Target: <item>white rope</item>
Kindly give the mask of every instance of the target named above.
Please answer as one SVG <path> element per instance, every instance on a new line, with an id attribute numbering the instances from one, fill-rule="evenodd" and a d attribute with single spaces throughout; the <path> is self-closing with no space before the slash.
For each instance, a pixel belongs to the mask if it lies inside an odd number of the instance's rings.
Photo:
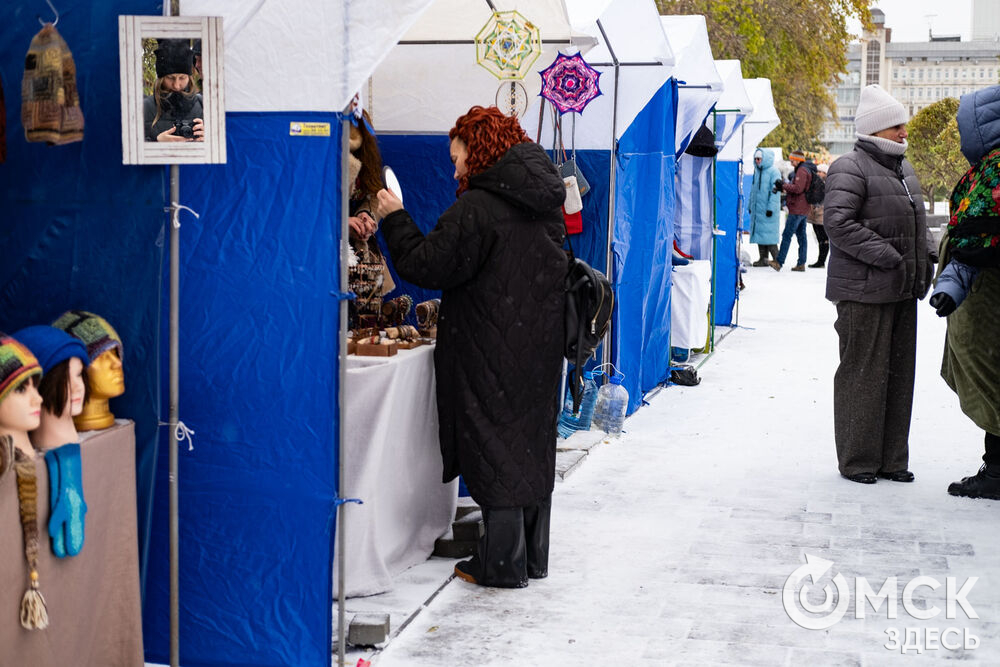
<path id="1" fill-rule="evenodd" d="M 172 202 L 170 208 L 173 226 L 176 230 L 180 228 L 179 215 L 181 209 L 186 210 L 197 218 L 201 218 L 199 214 L 189 207 L 182 205 L 177 202 Z"/>
<path id="2" fill-rule="evenodd" d="M 194 451 L 192 436 L 196 433 L 181 421 L 178 421 L 175 426 L 174 432 L 174 436 L 178 443 L 179 444 L 185 440 L 187 440 L 189 444 L 188 451 Z M 166 422 L 158 422 L 158 426 L 170 426 L 170 424 Z"/>

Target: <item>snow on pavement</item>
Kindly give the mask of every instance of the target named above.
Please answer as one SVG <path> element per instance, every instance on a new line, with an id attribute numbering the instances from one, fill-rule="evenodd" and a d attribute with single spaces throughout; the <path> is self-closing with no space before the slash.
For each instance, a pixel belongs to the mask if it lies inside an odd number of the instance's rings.
<path id="1" fill-rule="evenodd" d="M 453 579 L 372 662 L 378 667 L 450 665 L 880 665 L 904 659 L 960 658 L 980 664 L 1000 664 L 1000 538 L 995 527 L 1000 503 L 953 498 L 945 493 L 949 483 L 977 471 L 983 450 L 982 433 L 959 410 L 957 398 L 938 376 L 945 325 L 923 300 L 919 305 L 918 365 L 909 461 L 917 482 L 859 485 L 839 477 L 833 437 L 832 378 L 838 361 L 834 306 L 823 298 L 825 271 L 814 269 L 801 273 L 753 267 L 740 301 L 739 322 L 700 369 L 701 386 L 665 388 L 626 422 L 626 435 L 594 449 L 574 475 L 557 485 L 553 501 L 550 575 L 521 590 L 488 589 Z M 805 561 L 805 553 L 833 562 L 829 570 L 806 592 L 808 605 L 823 602 L 822 586 L 841 573 L 853 591 L 856 577 L 865 577 L 876 592 L 887 577 L 897 576 L 899 601 L 905 585 L 918 574 L 938 580 L 941 588 L 917 587 L 912 596 L 917 613 L 938 606 L 942 613 L 926 621 L 912 617 L 898 602 L 896 619 L 887 618 L 887 603 L 857 619 L 853 597 L 844 617 L 828 629 L 808 630 L 793 623 L 782 606 L 782 586 Z M 979 637 L 977 649 L 889 650 L 890 630 L 917 629 L 921 639 L 952 627 Z M 967 577 L 980 577 L 966 597 L 980 619 L 945 618 L 945 578 L 952 576 L 960 587 Z"/>

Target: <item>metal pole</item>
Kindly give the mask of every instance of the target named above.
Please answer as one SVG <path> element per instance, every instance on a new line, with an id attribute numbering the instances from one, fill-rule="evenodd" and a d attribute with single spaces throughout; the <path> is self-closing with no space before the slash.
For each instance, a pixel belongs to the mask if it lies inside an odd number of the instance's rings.
<path id="1" fill-rule="evenodd" d="M 170 626 L 170 667 L 179 667 L 179 541 L 178 518 L 178 453 L 177 426 L 179 415 L 179 256 L 180 231 L 176 221 L 180 211 L 175 207 L 179 202 L 179 165 L 170 165 L 170 200 L 172 209 L 170 228 L 170 271 L 169 340 L 169 530 Z"/>
<path id="2" fill-rule="evenodd" d="M 712 254 L 711 262 L 712 272 L 712 288 L 710 297 L 709 314 L 709 323 L 710 327 L 709 338 L 709 352 L 714 351 L 715 315 L 714 310 L 716 302 L 717 277 L 716 273 L 717 251 L 717 210 L 716 205 L 717 153 L 712 159 L 711 169 L 712 173 Z M 716 113 L 713 108 L 712 116 L 713 120 L 713 138 L 717 127 L 717 120 Z"/>
<path id="3" fill-rule="evenodd" d="M 609 205 L 607 231 L 606 258 L 606 276 L 614 285 L 612 239 L 614 231 L 616 183 L 617 112 L 619 83 L 619 61 L 616 55 L 600 20 L 597 20 L 597 24 L 614 64 L 614 86 L 610 154 L 609 193 Z M 610 327 L 604 341 L 602 351 L 602 363 L 611 363 L 611 350 L 608 342 L 611 332 Z"/>
<path id="4" fill-rule="evenodd" d="M 348 325 L 348 302 L 342 298 L 339 300 L 338 357 L 338 445 L 339 449 L 338 464 L 338 479 L 337 492 L 339 497 L 343 494 L 346 476 L 343 463 L 345 443 L 344 408 L 344 395 L 346 378 L 347 352 L 346 334 Z M 349 290 L 347 269 L 349 200 L 345 195 L 351 191 L 348 181 L 348 166 L 350 122 L 344 117 L 341 121 L 341 142 L 340 149 L 341 171 L 341 207 L 339 279 L 339 291 L 343 294 Z M 345 563 L 346 533 L 343 518 L 344 504 L 338 504 L 336 512 L 336 521 L 335 526 L 337 542 L 338 582 L 338 665 L 343 665 L 346 651 L 345 610 Z"/>

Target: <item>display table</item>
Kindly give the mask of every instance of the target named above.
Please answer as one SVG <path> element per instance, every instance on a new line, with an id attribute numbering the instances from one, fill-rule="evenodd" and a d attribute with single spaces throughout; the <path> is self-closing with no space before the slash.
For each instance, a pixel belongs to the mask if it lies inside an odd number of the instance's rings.
<path id="1" fill-rule="evenodd" d="M 348 356 L 342 418 L 345 426 L 345 443 L 340 453 L 345 482 L 340 496 L 364 500 L 364 504 L 346 504 L 341 513 L 338 528 L 346 531 L 346 597 L 373 595 L 392 589 L 393 576 L 430 557 L 436 539 L 450 530 L 457 503 L 457 480 L 442 485 L 442 465 L 439 443 L 432 345 L 401 351 L 391 357 Z M 334 566 L 334 595 L 337 591 L 338 554 Z"/>
<path id="2" fill-rule="evenodd" d="M 679 348 L 696 349 L 705 347 L 708 336 L 708 310 L 711 297 L 712 266 L 710 260 L 690 260 L 687 265 L 673 267 L 671 275 L 671 346 Z"/>
<path id="3" fill-rule="evenodd" d="M 46 526 L 50 513 L 48 473 L 43 454 L 36 457 L 40 545 L 38 567 L 40 589 L 47 603 L 49 626 L 43 630 L 24 630 L 19 623 L 20 602 L 29 582 L 18 508 L 16 476 L 13 470 L 0 477 L 0 667 L 76 667 L 143 666 L 143 653 L 136 511 L 135 452 L 134 423 L 122 420 L 109 429 L 81 434 L 81 453 L 84 498 L 87 506 L 83 549 L 76 557 L 55 558 Z"/>

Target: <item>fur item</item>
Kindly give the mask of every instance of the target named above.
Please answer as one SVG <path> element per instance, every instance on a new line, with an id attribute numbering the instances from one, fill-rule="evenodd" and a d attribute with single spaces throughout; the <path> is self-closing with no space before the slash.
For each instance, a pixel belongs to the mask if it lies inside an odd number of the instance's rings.
<path id="1" fill-rule="evenodd" d="M 79 310 L 72 310 L 62 314 L 51 326 L 60 329 L 81 340 L 86 347 L 91 362 L 110 349 L 118 348 L 119 358 L 124 360 L 124 353 L 121 338 L 110 324 L 103 318 L 90 312 Z"/>
<path id="2" fill-rule="evenodd" d="M 76 83 L 76 70 L 72 55 L 65 42 L 52 24 L 46 24 L 32 40 L 25 59 L 25 68 L 22 83 L 22 99 L 21 116 L 27 142 L 46 142 L 53 146 L 83 140 L 84 119 L 80 104 Z"/>
<path id="3" fill-rule="evenodd" d="M 15 450 L 14 442 L 12 437 L 8 435 L 0 435 L 0 478 L 12 468 L 14 462 Z"/>
<path id="4" fill-rule="evenodd" d="M 156 61 L 155 68 L 157 77 L 161 78 L 170 74 L 186 74 L 190 76 L 194 61 L 194 52 L 191 48 L 188 40 L 180 39 L 163 39 L 158 41 L 158 47 L 154 52 Z"/>
<path id="5" fill-rule="evenodd" d="M 49 622 L 45 600 L 39 589 L 38 561 L 39 545 L 39 535 L 37 509 L 38 505 L 38 492 L 34 461 L 19 453 L 14 466 L 17 478 L 17 491 L 24 546 L 25 559 L 29 570 L 29 587 L 23 596 L 20 608 L 20 620 L 22 627 L 28 630 L 45 629 Z"/>

